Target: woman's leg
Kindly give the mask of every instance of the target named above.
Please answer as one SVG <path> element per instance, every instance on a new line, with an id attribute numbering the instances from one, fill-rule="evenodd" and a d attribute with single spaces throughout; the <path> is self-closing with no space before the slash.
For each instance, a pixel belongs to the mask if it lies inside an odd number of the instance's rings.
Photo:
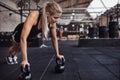
<path id="1" fill-rule="evenodd" d="M 12 45 L 9 49 L 9 56 L 13 57 L 17 55 L 18 52 L 20 52 L 20 47 L 19 43 L 12 42 L 14 43 Z"/>
<path id="2" fill-rule="evenodd" d="M 20 47 L 19 43 L 12 42 L 14 43 L 12 45 L 9 49 L 9 51 L 7 59 L 7 63 L 10 64 L 17 64 L 18 63 L 17 60 L 17 56 L 16 56 L 19 51 L 20 53 Z"/>

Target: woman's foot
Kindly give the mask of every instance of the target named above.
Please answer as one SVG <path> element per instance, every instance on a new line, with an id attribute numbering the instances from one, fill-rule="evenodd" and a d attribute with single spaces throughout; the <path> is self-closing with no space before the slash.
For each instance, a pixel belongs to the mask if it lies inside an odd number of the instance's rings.
<path id="1" fill-rule="evenodd" d="M 6 59 L 7 64 L 14 64 L 12 57 L 7 56 Z"/>
<path id="2" fill-rule="evenodd" d="M 14 56 L 13 59 L 14 64 L 18 64 L 17 57 L 18 56 Z"/>
<path id="3" fill-rule="evenodd" d="M 6 60 L 7 64 L 17 64 L 18 63 L 17 58 L 17 56 L 12 57 L 8 56 L 7 55 Z"/>

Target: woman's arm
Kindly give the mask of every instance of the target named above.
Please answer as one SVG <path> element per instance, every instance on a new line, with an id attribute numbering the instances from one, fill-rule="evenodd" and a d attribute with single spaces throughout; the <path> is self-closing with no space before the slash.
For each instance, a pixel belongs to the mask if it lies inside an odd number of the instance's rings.
<path id="1" fill-rule="evenodd" d="M 56 30 L 56 23 L 52 23 L 54 24 L 50 24 L 50 30 L 52 35 L 52 39 L 54 50 L 55 48 L 56 57 L 60 59 L 64 57 L 63 55 L 60 55 L 59 51 L 58 42 Z"/>
<path id="2" fill-rule="evenodd" d="M 26 67 L 24 66 L 28 64 L 29 66 L 27 55 L 27 38 L 33 25 L 36 23 L 37 19 L 39 13 L 36 11 L 34 11 L 30 13 L 25 22 L 22 30 L 20 41 L 21 50 L 22 56 L 22 61 L 21 65 L 24 67 Z"/>

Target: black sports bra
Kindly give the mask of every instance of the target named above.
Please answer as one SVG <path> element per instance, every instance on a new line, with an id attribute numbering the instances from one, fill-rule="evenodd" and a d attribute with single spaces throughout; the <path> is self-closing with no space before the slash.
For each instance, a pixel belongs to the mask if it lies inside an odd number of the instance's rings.
<path id="1" fill-rule="evenodd" d="M 28 36 L 27 41 L 31 41 L 31 39 L 36 37 L 38 34 L 38 33 L 42 33 L 42 29 L 38 29 L 38 24 L 40 19 L 42 15 L 39 11 L 39 16 L 37 22 L 37 24 L 35 26 L 34 24 Z M 18 24 L 13 33 L 14 38 L 16 42 L 20 42 L 20 38 L 21 34 L 24 24 L 25 23 L 22 23 Z"/>

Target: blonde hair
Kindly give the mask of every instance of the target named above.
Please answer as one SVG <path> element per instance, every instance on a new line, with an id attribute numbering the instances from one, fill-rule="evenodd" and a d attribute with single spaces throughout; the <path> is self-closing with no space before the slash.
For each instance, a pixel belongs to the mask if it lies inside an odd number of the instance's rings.
<path id="1" fill-rule="evenodd" d="M 58 3 L 57 5 L 57 3 L 53 1 L 54 2 L 48 2 L 44 3 L 43 8 L 42 14 L 41 23 L 43 35 L 43 38 L 44 36 L 47 40 L 48 34 L 48 30 L 49 32 L 48 26 L 48 22 L 46 12 L 47 12 L 51 15 L 53 15 L 57 13 L 62 13 L 62 9 L 59 5 Z"/>

